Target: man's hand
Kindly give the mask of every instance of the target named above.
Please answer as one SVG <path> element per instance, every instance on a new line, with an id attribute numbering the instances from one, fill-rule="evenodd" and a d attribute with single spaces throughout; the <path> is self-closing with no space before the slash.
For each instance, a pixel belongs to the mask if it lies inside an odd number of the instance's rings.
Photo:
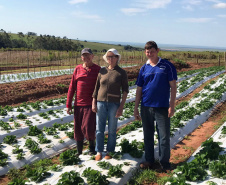
<path id="1" fill-rule="evenodd" d="M 174 107 L 169 107 L 168 112 L 168 116 L 169 118 L 173 116 L 175 112 L 175 111 Z"/>
<path id="2" fill-rule="evenodd" d="M 141 121 L 141 117 L 139 113 L 138 108 L 136 109 L 134 109 L 134 116 L 135 120 L 137 120 Z"/>
<path id="3" fill-rule="evenodd" d="M 72 108 L 66 108 L 67 114 L 71 115 L 72 113 Z"/>

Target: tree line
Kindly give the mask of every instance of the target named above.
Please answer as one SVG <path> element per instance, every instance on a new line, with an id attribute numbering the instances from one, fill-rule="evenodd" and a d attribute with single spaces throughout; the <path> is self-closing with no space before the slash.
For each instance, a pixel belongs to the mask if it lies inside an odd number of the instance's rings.
<path id="1" fill-rule="evenodd" d="M 43 35 L 37 36 L 37 34 L 33 32 L 29 32 L 26 34 L 21 33 L 23 32 L 18 32 L 15 37 L 15 38 L 10 34 L 9 34 L 2 29 L 0 31 L 0 48 L 19 48 L 38 49 L 50 50 L 69 51 L 77 51 L 81 50 L 84 46 L 77 41 L 77 42 L 67 38 L 68 37 L 63 37 L 63 38 L 47 35 Z"/>

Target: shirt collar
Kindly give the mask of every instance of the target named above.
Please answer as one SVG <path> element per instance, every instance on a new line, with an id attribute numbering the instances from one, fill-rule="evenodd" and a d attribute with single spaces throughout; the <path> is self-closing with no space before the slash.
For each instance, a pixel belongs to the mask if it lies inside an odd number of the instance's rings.
<path id="1" fill-rule="evenodd" d="M 157 64 L 161 61 L 161 57 L 158 57 L 159 59 L 156 65 L 154 66 L 159 65 Z M 146 63 L 148 65 L 150 65 L 150 60 L 148 59 Z"/>

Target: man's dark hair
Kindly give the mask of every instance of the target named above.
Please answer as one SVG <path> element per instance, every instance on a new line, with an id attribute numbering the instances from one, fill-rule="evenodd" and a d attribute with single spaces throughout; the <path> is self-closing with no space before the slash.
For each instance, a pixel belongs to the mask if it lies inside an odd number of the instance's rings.
<path id="1" fill-rule="evenodd" d="M 157 51 L 158 47 L 157 45 L 156 42 L 152 41 L 148 41 L 145 45 L 145 50 L 148 49 L 155 48 Z"/>

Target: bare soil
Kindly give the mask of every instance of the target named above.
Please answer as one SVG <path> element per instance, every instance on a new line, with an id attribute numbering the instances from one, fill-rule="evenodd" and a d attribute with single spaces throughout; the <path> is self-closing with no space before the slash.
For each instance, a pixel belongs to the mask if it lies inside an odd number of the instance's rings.
<path id="1" fill-rule="evenodd" d="M 25 81 L 14 83 L 0 84 L 0 106 L 10 105 L 14 106 L 23 102 L 28 102 L 39 101 L 66 96 L 69 84 L 71 79 L 71 75 L 65 75 L 57 77 L 51 77 L 40 79 Z M 190 134 L 183 140 L 176 145 L 171 151 L 171 158 L 170 160 L 174 169 L 177 165 L 187 160 L 198 147 L 216 131 L 216 126 L 219 126 L 219 123 L 226 114 L 226 101 L 217 107 L 212 113 L 209 119 L 198 128 Z M 189 63 L 189 68 L 184 68 L 180 65 L 173 63 L 176 67 L 178 72 L 185 71 L 213 66 L 212 64 L 203 64 Z M 130 67 L 125 69 L 128 75 L 129 81 L 136 79 L 139 72 L 140 67 Z M 177 104 L 182 101 L 189 99 L 196 93 L 200 91 L 204 87 L 201 87 L 186 97 L 182 98 L 176 102 Z M 2 176 L 0 179 L 0 185 L 6 185 L 9 181 L 8 176 Z M 167 173 L 158 173 L 158 176 L 163 176 L 168 175 Z"/>

